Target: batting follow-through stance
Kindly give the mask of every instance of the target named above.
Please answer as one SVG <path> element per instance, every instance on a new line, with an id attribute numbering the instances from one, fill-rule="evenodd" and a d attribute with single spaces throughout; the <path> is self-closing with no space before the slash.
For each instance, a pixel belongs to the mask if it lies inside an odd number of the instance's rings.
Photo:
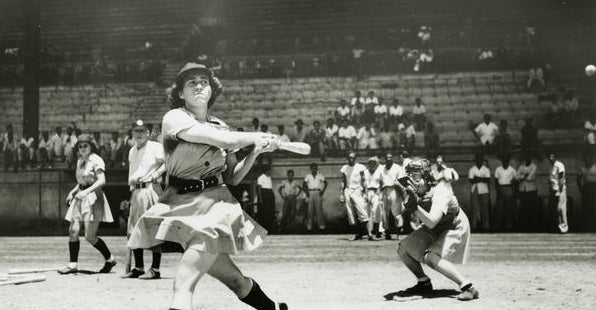
<path id="1" fill-rule="evenodd" d="M 138 220 L 149 208 L 158 203 L 158 196 L 153 187 L 153 183 L 160 179 L 165 170 L 165 157 L 162 144 L 154 141 L 149 141 L 149 129 L 146 123 L 141 120 L 137 120 L 133 125 L 133 137 L 135 141 L 135 145 L 130 149 L 128 157 L 130 162 L 128 181 L 131 192 L 130 207 L 130 214 L 128 220 L 127 233 L 127 237 L 130 237 Z M 161 259 L 161 253 L 157 252 L 153 252 L 153 258 L 151 267 L 148 271 L 144 272 L 143 252 L 142 248 L 133 250 L 135 267 L 121 277 L 125 278 L 160 279 L 160 274 L 159 270 Z"/>
<path id="2" fill-rule="evenodd" d="M 398 254 L 408 269 L 417 277 L 418 283 L 405 291 L 412 294 L 422 294 L 431 292 L 433 288 L 430 280 L 423 270 L 421 263 L 424 263 L 458 284 L 462 292 L 456 297 L 460 300 L 471 300 L 479 297 L 478 291 L 473 287 L 472 283 L 457 271 L 452 263 L 465 263 L 469 255 L 470 233 L 470 227 L 467 217 L 460 208 L 449 183 L 451 177 L 442 178 L 434 188 L 430 189 L 428 185 L 431 181 L 430 166 L 427 160 L 418 158 L 411 161 L 406 167 L 407 177 L 401 179 L 397 186 L 404 195 L 406 212 L 413 212 L 423 223 L 422 227 L 414 231 L 401 242 L 398 247 Z M 443 175 L 449 174 L 452 169 L 447 168 Z M 429 204 L 430 208 L 422 208 Z"/>
<path id="3" fill-rule="evenodd" d="M 358 240 L 362 239 L 362 236 L 367 234 L 369 239 L 373 239 L 371 232 L 367 230 L 369 218 L 366 210 L 367 206 L 365 199 L 366 178 L 365 174 L 366 170 L 365 166 L 356 162 L 356 155 L 353 151 L 347 154 L 348 164 L 344 165 L 340 170 L 342 177 L 342 183 L 341 188 L 340 201 L 345 202 L 347 212 L 348 222 L 353 228 L 355 234 L 352 240 Z"/>
<path id="4" fill-rule="evenodd" d="M 176 75 L 174 84 L 170 90 L 171 109 L 163 118 L 162 129 L 168 179 L 168 185 L 158 203 L 141 217 L 131 235 L 128 246 L 133 249 L 152 249 L 170 252 L 184 252 L 174 280 L 173 294 L 170 309 L 191 309 L 193 293 L 198 282 L 206 273 L 220 281 L 233 291 L 241 301 L 259 310 L 288 309 L 285 303 L 276 303 L 267 297 L 255 281 L 243 275 L 229 256 L 240 251 L 255 249 L 262 244 L 266 231 L 244 212 L 224 183 L 238 184 L 248 172 L 259 154 L 277 149 L 279 145 L 279 136 L 260 132 L 233 132 L 222 122 L 210 114 L 210 108 L 224 87 L 208 68 L 201 64 L 187 63 Z M 253 147 L 243 161 L 237 162 L 235 154 L 227 151 L 241 149 L 248 146 Z"/>

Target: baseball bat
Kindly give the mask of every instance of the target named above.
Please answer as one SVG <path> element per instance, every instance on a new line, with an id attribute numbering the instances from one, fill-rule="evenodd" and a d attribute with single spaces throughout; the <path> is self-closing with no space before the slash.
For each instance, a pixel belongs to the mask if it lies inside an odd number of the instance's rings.
<path id="1" fill-rule="evenodd" d="M 131 271 L 132 251 L 133 250 L 127 249 L 127 251 L 125 259 L 125 273 L 127 273 Z"/>
<path id="2" fill-rule="evenodd" d="M 19 274 L 38 273 L 51 271 L 55 271 L 59 269 L 60 268 L 21 268 L 19 269 L 12 269 L 8 271 L 8 274 L 11 275 Z"/>
<path id="3" fill-rule="evenodd" d="M 301 142 L 282 142 L 279 147 L 279 149 L 282 149 L 291 152 L 299 154 L 306 155 L 310 154 L 311 148 L 309 144 Z"/>
<path id="4" fill-rule="evenodd" d="M 42 282 L 46 280 L 46 276 L 44 275 L 34 275 L 32 276 L 23 277 L 19 278 L 16 278 L 12 280 L 4 281 L 0 281 L 0 286 L 11 285 L 25 284 L 27 283 Z"/>

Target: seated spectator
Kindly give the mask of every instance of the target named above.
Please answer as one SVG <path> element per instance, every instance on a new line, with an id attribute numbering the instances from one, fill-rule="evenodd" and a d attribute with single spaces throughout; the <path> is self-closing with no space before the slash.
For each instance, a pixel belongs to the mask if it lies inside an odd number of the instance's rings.
<path id="1" fill-rule="evenodd" d="M 252 121 L 253 128 L 253 132 L 258 132 L 260 129 L 260 122 L 258 118 L 253 118 Z"/>
<path id="2" fill-rule="evenodd" d="M 379 97 L 378 104 L 374 106 L 374 111 L 376 122 L 377 122 L 382 126 L 384 126 L 385 122 L 386 122 L 388 113 L 388 109 L 387 105 L 383 103 L 381 99 Z"/>
<path id="3" fill-rule="evenodd" d="M 491 149 L 495 138 L 498 133 L 499 128 L 491 121 L 491 115 L 487 113 L 484 116 L 484 121 L 478 125 L 474 130 L 474 132 L 479 139 L 481 145 L 485 146 L 487 148 Z"/>
<path id="4" fill-rule="evenodd" d="M 366 105 L 372 105 L 374 106 L 378 104 L 378 98 L 374 95 L 374 91 L 369 91 L 368 94 L 369 95 L 365 98 L 364 103 Z"/>
<path id="5" fill-rule="evenodd" d="M 18 170 L 17 151 L 18 147 L 17 140 L 14 136 L 14 133 L 12 124 L 8 124 L 6 127 L 6 132 L 2 137 L 2 149 L 4 170 L 7 171 L 12 166 L 15 172 Z"/>
<path id="6" fill-rule="evenodd" d="M 593 154 L 596 150 L 596 113 L 592 113 L 592 115 L 591 119 L 587 119 L 584 124 L 584 128 L 585 132 L 584 140 L 586 143 L 586 155 Z"/>
<path id="7" fill-rule="evenodd" d="M 358 149 L 374 149 L 378 148 L 375 138 L 376 138 L 376 133 L 374 129 L 372 128 L 370 123 L 365 123 L 358 131 L 356 138 L 357 138 L 358 142 Z"/>
<path id="8" fill-rule="evenodd" d="M 424 132 L 424 141 L 427 154 L 429 158 L 433 158 L 434 157 L 438 154 L 439 150 L 439 135 L 434 129 L 434 124 L 430 122 L 429 122 L 426 127 L 425 131 Z"/>
<path id="9" fill-rule="evenodd" d="M 569 116 L 571 118 L 573 117 L 579 106 L 578 99 L 576 98 L 573 90 L 568 90 L 565 95 L 564 108 L 565 111 Z"/>
<path id="10" fill-rule="evenodd" d="M 271 133 L 268 129 L 268 125 L 266 124 L 261 124 L 260 129 L 260 131 L 264 133 L 271 134 Z"/>
<path id="11" fill-rule="evenodd" d="M 311 146 L 312 150 L 311 154 L 320 156 L 323 161 L 325 160 L 325 145 L 326 131 L 320 126 L 320 122 L 317 120 L 313 122 L 313 129 L 308 133 L 307 140 Z"/>
<path id="12" fill-rule="evenodd" d="M 303 128 L 304 122 L 300 119 L 298 119 L 295 121 L 296 131 L 293 137 L 292 138 L 292 142 L 305 142 L 307 133 L 305 129 Z"/>
<path id="13" fill-rule="evenodd" d="M 339 148 L 339 140 L 338 135 L 339 127 L 334 123 L 334 119 L 332 118 L 328 118 L 325 130 L 326 134 L 325 139 L 325 143 L 328 149 L 335 150 Z"/>
<path id="14" fill-rule="evenodd" d="M 360 91 L 358 90 L 357 89 L 354 93 L 354 97 L 352 97 L 351 102 L 351 106 L 353 107 L 357 105 L 357 103 L 361 103 L 363 107 L 366 103 L 365 104 L 365 100 L 362 96 Z"/>
<path id="15" fill-rule="evenodd" d="M 431 35 L 432 29 L 430 26 L 426 26 L 424 25 L 422 26 L 421 26 L 417 35 L 417 36 L 419 39 L 422 46 L 426 46 L 430 45 L 431 41 Z"/>
<path id="16" fill-rule="evenodd" d="M 352 112 L 350 108 L 347 104 L 346 100 L 342 99 L 340 101 L 340 106 L 336 109 L 335 113 L 335 117 L 336 121 L 340 124 L 343 120 L 350 121 Z"/>
<path id="17" fill-rule="evenodd" d="M 352 123 L 361 123 L 362 121 L 363 115 L 365 111 L 365 105 L 359 102 L 357 102 L 356 105 L 352 106 L 352 116 L 351 114 Z"/>
<path id="18" fill-rule="evenodd" d="M 529 71 L 529 75 L 527 83 L 527 87 L 530 91 L 536 84 L 537 83 L 539 85 L 541 90 L 544 89 L 545 85 L 544 76 L 542 68 L 538 67 L 534 67 L 536 68 L 531 68 Z"/>
<path id="19" fill-rule="evenodd" d="M 364 108 L 364 112 L 362 114 L 360 118 L 360 123 L 374 123 L 376 119 L 376 116 L 374 111 L 375 105 L 371 104 L 367 104 Z"/>
<path id="20" fill-rule="evenodd" d="M 423 65 L 432 63 L 434 59 L 434 53 L 432 49 L 427 49 L 429 50 L 423 50 L 419 55 L 419 57 L 416 61 L 414 66 L 413 71 L 417 72 L 424 68 Z"/>
<path id="21" fill-rule="evenodd" d="M 115 167 L 120 163 L 122 162 L 123 142 L 121 137 L 120 137 L 118 132 L 115 131 L 111 133 L 110 148 L 110 165 L 111 167 Z"/>
<path id="22" fill-rule="evenodd" d="M 357 133 L 354 126 L 348 124 L 347 121 L 343 121 L 340 125 L 338 131 L 339 145 L 341 150 L 345 150 L 350 149 L 356 146 L 357 138 L 356 140 Z"/>
<path id="23" fill-rule="evenodd" d="M 35 158 L 35 139 L 31 136 L 24 136 L 21 138 L 17 152 L 17 156 L 21 169 L 31 168 L 34 163 L 33 162 Z"/>
<path id="24" fill-rule="evenodd" d="M 426 121 L 426 111 L 425 107 L 422 103 L 422 102 L 421 98 L 415 98 L 415 107 L 414 105 L 413 110 L 414 123 L 415 123 L 417 128 L 421 129 L 425 129 L 424 128 Z"/>
<path id="25" fill-rule="evenodd" d="M 500 123 L 497 136 L 495 138 L 495 145 L 496 153 L 498 158 L 502 158 L 504 155 L 508 155 L 511 151 L 512 147 L 512 139 L 508 129 L 508 122 L 505 120 L 501 120 Z"/>
<path id="26" fill-rule="evenodd" d="M 279 125 L 278 128 L 278 133 L 280 142 L 289 142 L 291 141 L 288 135 L 286 134 L 285 133 L 285 126 L 283 125 Z"/>
<path id="27" fill-rule="evenodd" d="M 64 154 L 62 138 L 62 128 L 58 126 L 58 127 L 55 128 L 55 132 L 50 139 L 50 144 L 52 147 L 52 152 L 49 154 L 50 158 L 55 158 L 62 163 L 63 159 L 63 154 Z"/>
<path id="28" fill-rule="evenodd" d="M 401 123 L 402 121 L 404 112 L 403 111 L 403 107 L 399 104 L 399 100 L 397 99 L 393 99 L 391 108 L 390 106 L 389 109 L 389 120 L 393 123 Z"/>
<path id="29" fill-rule="evenodd" d="M 539 143 L 538 138 L 538 130 L 533 124 L 533 120 L 530 116 L 524 120 L 525 124 L 521 129 L 521 144 L 522 150 L 526 151 L 526 152 L 530 151 L 533 155 Z"/>
<path id="30" fill-rule="evenodd" d="M 37 151 L 37 161 L 39 164 L 38 168 L 44 168 L 46 167 L 51 169 L 52 168 L 50 160 L 50 156 L 52 148 L 51 142 L 49 136 L 49 131 L 43 131 L 41 136 L 39 140 L 39 143 Z"/>
<path id="31" fill-rule="evenodd" d="M 394 133 L 390 130 L 390 126 L 389 123 L 385 123 L 385 124 L 382 128 L 382 129 L 379 133 L 379 147 L 383 149 L 393 149 L 395 144 L 395 140 Z"/>
<path id="32" fill-rule="evenodd" d="M 405 144 L 406 148 L 411 150 L 411 149 L 415 147 L 415 146 L 416 127 L 414 122 L 410 122 L 409 124 L 407 123 L 406 122 L 407 126 L 405 130 Z"/>

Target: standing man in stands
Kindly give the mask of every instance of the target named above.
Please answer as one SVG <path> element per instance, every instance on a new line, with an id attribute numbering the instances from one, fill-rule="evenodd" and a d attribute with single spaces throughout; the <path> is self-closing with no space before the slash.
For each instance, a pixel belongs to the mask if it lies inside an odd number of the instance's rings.
<path id="1" fill-rule="evenodd" d="M 320 231 L 326 230 L 326 223 L 323 211 L 323 196 L 328 184 L 324 176 L 318 172 L 318 165 L 315 163 L 311 163 L 310 166 L 311 173 L 306 175 L 302 187 L 305 193 L 308 204 L 308 208 L 306 222 L 306 230 L 311 233 L 314 219 L 315 215 L 316 216 L 318 227 Z"/>
<path id="2" fill-rule="evenodd" d="M 499 130 L 498 126 L 494 124 L 491 120 L 491 114 L 485 114 L 483 118 L 484 121 L 478 125 L 474 130 L 474 132 L 479 139 L 481 144 L 484 148 L 485 152 L 492 150 L 493 143 L 496 136 Z"/>

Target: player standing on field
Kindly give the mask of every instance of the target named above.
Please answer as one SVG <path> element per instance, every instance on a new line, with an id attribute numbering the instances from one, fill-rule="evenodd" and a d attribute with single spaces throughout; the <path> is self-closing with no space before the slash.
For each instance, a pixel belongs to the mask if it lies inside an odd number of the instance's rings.
<path id="1" fill-rule="evenodd" d="M 385 231 L 385 240 L 391 240 L 391 231 L 395 226 L 398 234 L 403 225 L 403 220 L 399 211 L 402 209 L 402 200 L 397 193 L 395 187 L 397 180 L 405 176 L 405 172 L 401 166 L 393 162 L 393 157 L 391 153 L 387 153 L 385 157 L 385 164 L 379 168 L 382 192 L 382 208 L 381 210 L 382 224 Z"/>
<path id="2" fill-rule="evenodd" d="M 381 216 L 379 207 L 380 203 L 380 175 L 379 160 L 377 156 L 374 156 L 368 159 L 368 166 L 365 173 L 366 181 L 366 192 L 367 210 L 369 218 L 367 229 L 368 229 L 369 240 L 374 240 L 371 236 L 376 235 L 377 239 L 381 237 L 379 230 Z"/>
<path id="3" fill-rule="evenodd" d="M 138 220 L 149 208 L 158 203 L 158 196 L 153 187 L 153 183 L 158 181 L 165 171 L 165 157 L 162 144 L 160 143 L 148 140 L 150 133 L 148 126 L 141 120 L 137 120 L 133 125 L 133 137 L 135 144 L 130 150 L 128 155 L 129 165 L 129 169 L 128 184 L 131 191 L 130 208 L 127 231 L 127 237 L 130 237 Z M 161 253 L 157 252 L 153 252 L 153 258 L 151 267 L 146 273 L 144 270 L 143 253 L 143 249 L 133 249 L 135 268 L 121 277 L 126 278 L 155 279 L 161 278 L 159 270 L 161 258 Z"/>
<path id="4" fill-rule="evenodd" d="M 367 234 L 367 228 L 369 217 L 366 209 L 367 205 L 365 198 L 366 178 L 365 174 L 366 170 L 365 166 L 356 162 L 356 155 L 354 152 L 350 152 L 347 157 L 348 163 L 341 168 L 342 180 L 340 199 L 340 201 L 345 202 L 349 224 L 352 226 L 354 232 L 354 236 L 352 240 L 361 240 L 363 235 L 368 235 L 368 239 L 372 239 L 372 235 L 369 231 Z"/>

